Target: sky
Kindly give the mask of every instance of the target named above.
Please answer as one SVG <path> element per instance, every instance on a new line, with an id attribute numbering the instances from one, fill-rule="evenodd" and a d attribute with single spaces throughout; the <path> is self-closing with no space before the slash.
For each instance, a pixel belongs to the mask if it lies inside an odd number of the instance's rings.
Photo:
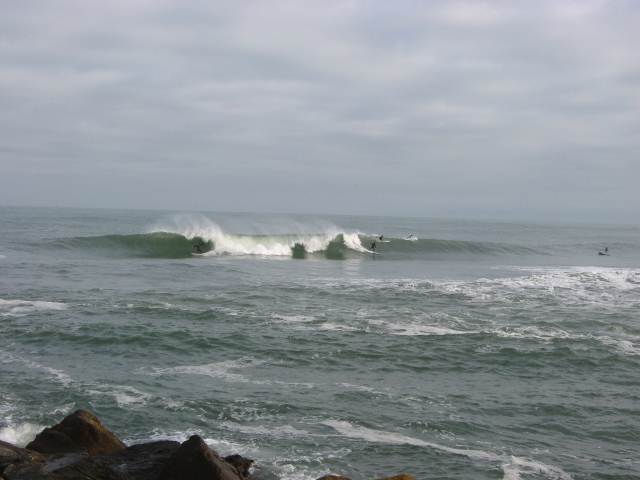
<path id="1" fill-rule="evenodd" d="M 637 223 L 640 204 L 640 2 L 591 0 L 515 1 L 344 0 L 300 1 L 184 1 L 153 0 L 67 1 L 4 1 L 0 18 L 0 205 L 168 209 L 186 211 L 229 211 L 360 214 L 466 218 Z"/>

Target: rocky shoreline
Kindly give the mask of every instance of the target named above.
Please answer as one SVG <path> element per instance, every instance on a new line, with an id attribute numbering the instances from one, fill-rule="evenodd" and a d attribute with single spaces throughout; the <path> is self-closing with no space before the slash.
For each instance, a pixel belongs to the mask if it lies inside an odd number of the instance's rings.
<path id="1" fill-rule="evenodd" d="M 127 446 L 93 414 L 85 410 L 78 410 L 55 425 L 44 429 L 25 449 L 0 440 L 0 480 L 245 480 L 264 480 L 255 474 L 253 467 L 254 461 L 236 454 L 223 457 L 207 446 L 201 437 L 194 435 L 182 443 L 168 440 L 157 441 Z M 380 478 L 376 480 L 416 480 L 412 475 L 401 474 L 390 477 Z M 317 480 L 351 480 L 345 476 L 328 474 Z"/>

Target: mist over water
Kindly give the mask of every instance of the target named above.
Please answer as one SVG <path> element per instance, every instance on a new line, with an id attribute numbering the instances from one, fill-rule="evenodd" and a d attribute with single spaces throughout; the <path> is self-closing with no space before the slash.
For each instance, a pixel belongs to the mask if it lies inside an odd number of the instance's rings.
<path id="1" fill-rule="evenodd" d="M 206 214 L 89 210 L 1 208 L 0 217 L 0 439 L 25 445 L 41 429 L 77 408 L 91 408 L 127 442 L 201 434 L 220 453 L 243 453 L 257 460 L 264 478 L 272 475 L 289 480 L 313 480 L 331 471 L 362 480 L 405 471 L 419 478 L 530 479 L 629 478 L 640 475 L 637 453 L 640 428 L 640 328 L 637 317 L 640 301 L 640 229 L 636 227 L 505 224 L 404 218 L 275 216 L 242 214 Z M 304 245 L 304 255 L 295 255 L 296 245 Z M 608 246 L 610 256 L 597 255 Z"/>

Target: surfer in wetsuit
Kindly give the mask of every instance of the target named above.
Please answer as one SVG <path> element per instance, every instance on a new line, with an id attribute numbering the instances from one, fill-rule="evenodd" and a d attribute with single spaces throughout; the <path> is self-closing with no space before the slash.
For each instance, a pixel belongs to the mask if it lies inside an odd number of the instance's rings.
<path id="1" fill-rule="evenodd" d="M 381 241 L 383 241 L 384 236 L 382 235 L 381 235 L 377 238 Z"/>
<path id="2" fill-rule="evenodd" d="M 370 250 L 374 252 L 375 252 L 376 248 L 376 241 L 374 240 L 371 244 L 370 246 Z"/>

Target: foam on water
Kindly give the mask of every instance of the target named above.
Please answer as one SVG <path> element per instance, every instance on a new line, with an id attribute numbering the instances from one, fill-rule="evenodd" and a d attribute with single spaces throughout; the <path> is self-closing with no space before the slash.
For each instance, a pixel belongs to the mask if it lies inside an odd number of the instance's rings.
<path id="1" fill-rule="evenodd" d="M 438 450 L 453 454 L 467 457 L 474 460 L 493 462 L 500 462 L 504 475 L 503 480 L 519 480 L 523 474 L 537 473 L 542 474 L 547 478 L 553 480 L 571 480 L 572 477 L 561 469 L 557 467 L 519 457 L 503 455 L 481 450 L 457 448 L 450 447 L 391 432 L 382 431 L 354 425 L 346 421 L 328 420 L 321 423 L 332 428 L 342 435 L 351 438 L 363 440 L 374 443 L 379 443 L 401 445 L 409 445 Z"/>
<path id="2" fill-rule="evenodd" d="M 332 331 L 338 331 L 349 332 L 358 331 L 359 329 L 353 326 L 346 325 L 329 322 L 325 322 L 319 325 L 319 330 Z"/>
<path id="3" fill-rule="evenodd" d="M 73 381 L 71 377 L 65 372 L 59 369 L 43 365 L 37 362 L 9 352 L 5 350 L 6 351 L 0 351 L 0 362 L 5 363 L 19 363 L 31 369 L 41 371 L 46 373 L 50 379 L 52 379 L 60 383 L 65 387 L 70 385 Z"/>
<path id="4" fill-rule="evenodd" d="M 586 337 L 583 335 L 572 334 L 562 329 L 550 327 L 542 328 L 535 326 L 525 326 L 523 327 L 504 327 L 486 332 L 494 334 L 500 337 L 511 338 L 536 339 L 547 343 L 555 339 L 582 339 Z"/>
<path id="5" fill-rule="evenodd" d="M 556 298 L 568 304 L 591 304 L 603 306 L 617 304 L 625 299 L 620 295 L 640 290 L 638 283 L 640 276 L 640 270 L 592 267 L 542 268 L 541 267 L 529 268 L 518 267 L 518 269 L 533 272 L 529 275 L 489 279 L 485 278 L 471 281 L 453 281 L 435 282 L 433 287 L 445 293 L 461 294 L 478 301 L 517 302 L 538 301 L 550 298 Z"/>
<path id="6" fill-rule="evenodd" d="M 65 304 L 60 302 L 23 300 L 17 299 L 8 300 L 0 299 L 0 316 L 17 316 L 26 315 L 34 312 L 52 310 L 65 310 L 68 306 Z"/>
<path id="7" fill-rule="evenodd" d="M 384 328 L 386 332 L 392 335 L 409 336 L 427 336 L 434 335 L 438 336 L 445 335 L 460 335 L 478 333 L 477 331 L 471 330 L 459 330 L 436 324 L 424 324 L 417 322 L 393 322 L 378 320 L 372 320 L 368 323 Z"/>
<path id="8" fill-rule="evenodd" d="M 88 394 L 101 398 L 107 395 L 112 396 L 116 402 L 118 406 L 124 408 L 128 407 L 145 406 L 152 397 L 153 396 L 131 386 L 123 385 L 99 385 L 95 388 L 86 390 Z"/>
<path id="9" fill-rule="evenodd" d="M 311 435 L 309 432 L 297 429 L 290 425 L 272 426 L 262 426 L 244 425 L 237 423 L 228 421 L 222 423 L 221 426 L 226 429 L 246 434 L 268 436 L 278 438 L 286 438 L 294 436 L 307 436 Z"/>
<path id="10" fill-rule="evenodd" d="M 294 323 L 292 324 L 310 322 L 315 320 L 315 316 L 305 315 L 292 315 L 272 314 L 271 317 L 275 323 Z"/>
<path id="11" fill-rule="evenodd" d="M 173 375 L 178 374 L 201 375 L 210 377 L 223 379 L 230 382 L 236 382 L 241 383 L 252 382 L 246 377 L 237 373 L 232 373 L 233 370 L 243 369 L 261 364 L 261 362 L 251 358 L 224 361 L 198 365 L 188 365 L 162 368 L 154 367 L 149 370 L 150 374 L 155 375 Z"/>
<path id="12" fill-rule="evenodd" d="M 20 447 L 24 447 L 35 438 L 37 434 L 45 428 L 43 425 L 27 422 L 16 425 L 11 425 L 0 428 L 0 440 L 13 444 Z"/>

